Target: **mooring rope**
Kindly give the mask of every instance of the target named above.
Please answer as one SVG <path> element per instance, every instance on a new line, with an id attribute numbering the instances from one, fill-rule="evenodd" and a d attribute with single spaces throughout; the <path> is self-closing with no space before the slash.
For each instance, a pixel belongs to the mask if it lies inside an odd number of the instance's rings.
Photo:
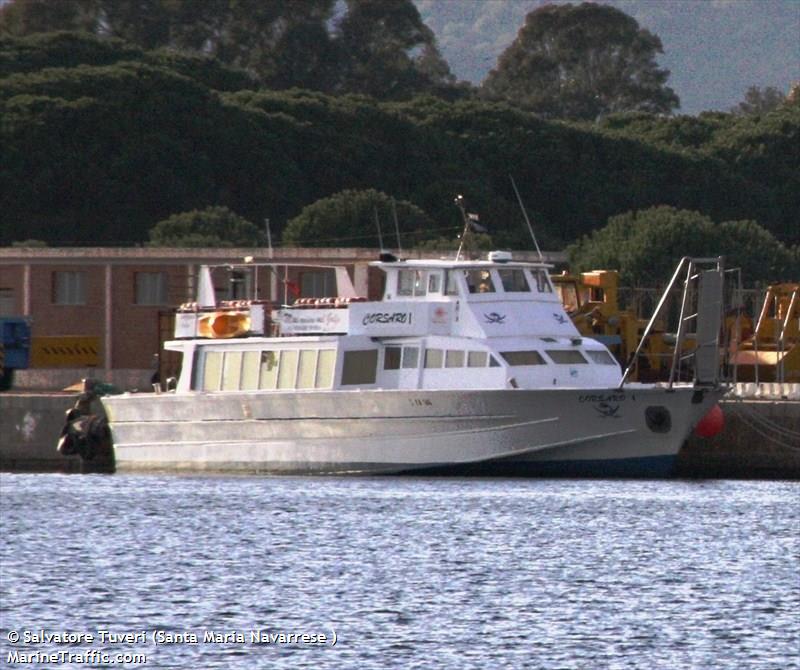
<path id="1" fill-rule="evenodd" d="M 741 399 L 736 399 L 728 408 L 733 409 L 743 423 L 759 436 L 776 445 L 792 450 L 800 451 L 800 432 L 785 428 L 769 418 L 763 416 L 755 409 L 749 406 Z M 783 440 L 791 440 L 787 443 Z"/>

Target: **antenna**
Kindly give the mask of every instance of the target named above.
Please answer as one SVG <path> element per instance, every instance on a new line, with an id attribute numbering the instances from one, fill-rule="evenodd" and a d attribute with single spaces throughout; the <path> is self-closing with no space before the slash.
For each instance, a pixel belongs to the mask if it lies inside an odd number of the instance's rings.
<path id="1" fill-rule="evenodd" d="M 398 220 L 396 208 L 396 202 L 394 198 L 392 198 L 392 208 L 396 234 L 397 240 L 398 252 L 398 256 L 402 256 L 402 249 L 400 233 Z"/>
<path id="2" fill-rule="evenodd" d="M 459 260 L 462 250 L 467 232 L 470 224 L 464 206 L 464 199 L 462 195 L 457 195 L 454 202 L 461 212 L 464 223 L 464 228 L 455 260 Z"/>
<path id="3" fill-rule="evenodd" d="M 524 205 L 514 180 L 513 176 L 509 174 L 509 177 L 511 182 L 527 225 L 540 261 L 544 259 L 535 236 L 533 228 L 528 216 Z"/>
<path id="4" fill-rule="evenodd" d="M 376 206 L 373 206 L 374 219 L 378 235 L 379 243 L 381 251 L 385 250 L 384 249 L 382 235 Z"/>
<path id="5" fill-rule="evenodd" d="M 265 228 L 267 240 L 268 250 L 268 257 L 271 258 L 273 257 L 272 243 L 271 239 L 270 222 L 270 218 L 265 218 Z"/>

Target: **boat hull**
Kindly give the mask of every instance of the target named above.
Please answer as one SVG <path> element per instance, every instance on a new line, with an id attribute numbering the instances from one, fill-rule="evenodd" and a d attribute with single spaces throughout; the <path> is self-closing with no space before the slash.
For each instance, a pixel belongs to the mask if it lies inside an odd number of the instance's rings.
<path id="1" fill-rule="evenodd" d="M 669 476 L 676 454 L 692 429 L 721 396 L 721 389 L 642 387 L 619 389 L 566 389 L 445 391 L 342 391 L 273 393 L 237 392 L 107 396 L 102 400 L 111 428 L 117 469 L 298 474 L 450 473 L 519 475 Z"/>

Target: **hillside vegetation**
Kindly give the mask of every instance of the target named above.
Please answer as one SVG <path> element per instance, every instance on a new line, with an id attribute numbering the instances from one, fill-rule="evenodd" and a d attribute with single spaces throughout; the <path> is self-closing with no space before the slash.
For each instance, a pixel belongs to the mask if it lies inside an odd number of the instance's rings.
<path id="1" fill-rule="evenodd" d="M 504 103 L 419 97 L 404 102 L 383 102 L 355 95 L 334 96 L 296 89 L 284 91 L 258 90 L 250 76 L 206 58 L 143 50 L 121 41 L 66 32 L 0 39 L 0 199 L 0 245 L 35 238 L 51 244 L 145 244 L 151 227 L 174 214 L 222 206 L 259 226 L 269 217 L 274 240 L 307 205 L 341 192 L 373 189 L 420 209 L 435 224 L 413 232 L 415 242 L 455 235 L 461 224 L 452 197 L 463 193 L 470 211 L 478 212 L 496 246 L 531 247 L 509 178 L 512 174 L 544 246 L 559 249 L 603 226 L 612 215 L 663 205 L 699 212 L 713 221 L 753 220 L 788 245 L 800 243 L 800 106 L 791 102 L 764 116 L 721 114 L 669 118 L 640 114 L 610 116 L 595 125 L 548 121 Z M 373 244 L 374 226 L 359 240 L 324 239 L 326 245 Z M 319 239 L 302 239 L 302 230 L 293 230 L 293 243 L 322 244 Z"/>

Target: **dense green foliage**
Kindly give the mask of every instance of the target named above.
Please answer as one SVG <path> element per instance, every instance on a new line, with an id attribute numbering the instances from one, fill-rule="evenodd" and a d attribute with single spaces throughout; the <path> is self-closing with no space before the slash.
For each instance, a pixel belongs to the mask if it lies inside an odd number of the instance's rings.
<path id="1" fill-rule="evenodd" d="M 0 40 L 0 202 L 0 245 L 35 237 L 49 243 L 120 244 L 146 242 L 150 228 L 173 214 L 222 205 L 251 222 L 272 221 L 273 240 L 308 205 L 346 190 L 375 190 L 418 207 L 433 220 L 414 239 L 455 238 L 463 225 L 452 198 L 463 193 L 469 211 L 478 212 L 497 248 L 532 248 L 508 177 L 514 176 L 543 248 L 560 248 L 604 225 L 615 214 L 663 205 L 697 211 L 715 221 L 754 220 L 783 242 L 800 243 L 800 107 L 788 104 L 767 115 L 711 114 L 670 119 L 646 114 L 616 115 L 592 125 L 548 121 L 504 103 L 420 97 L 401 102 L 381 102 L 365 96 L 330 96 L 317 92 L 255 90 L 250 77 L 208 59 L 140 49 L 120 41 L 61 33 Z M 352 236 L 374 237 L 374 222 L 366 218 Z M 410 233 L 417 223 L 398 210 L 402 231 Z M 393 220 L 381 212 L 380 219 L 392 232 Z"/>
<path id="2" fill-rule="evenodd" d="M 670 72 L 657 67 L 655 58 L 663 49 L 658 37 L 641 28 L 633 18 L 614 7 L 586 2 L 579 5 L 544 5 L 529 13 L 516 39 L 504 52 L 482 86 L 482 94 L 488 97 L 513 101 L 547 118 L 562 118 L 593 121 L 610 113 L 637 110 L 655 113 L 668 113 L 679 106 L 678 96 L 665 84 Z"/>
<path id="3" fill-rule="evenodd" d="M 20 37 L 50 31 L 72 30 L 102 37 L 120 38 L 143 49 L 168 49 L 174 53 L 202 55 L 249 73 L 260 85 L 274 89 L 305 88 L 332 93 L 352 92 L 377 94 L 386 99 L 403 99 L 422 92 L 451 96 L 463 94 L 465 86 L 457 86 L 447 64 L 438 52 L 433 33 L 425 26 L 412 0 L 345 0 L 343 13 L 333 0 L 60 0 L 12 0 L 0 8 L 0 35 Z M 75 57 L 67 52 L 64 65 L 69 65 Z"/>
<path id="4" fill-rule="evenodd" d="M 402 247 L 416 246 L 420 238 L 429 238 L 436 235 L 435 225 L 428 215 L 410 202 L 404 201 L 393 202 L 389 196 L 373 189 L 363 191 L 347 190 L 322 199 L 304 208 L 299 215 L 288 222 L 283 234 L 283 244 L 297 246 L 334 247 L 339 246 L 385 247 L 398 248 L 395 222 L 395 214 Z"/>
<path id="5" fill-rule="evenodd" d="M 772 282 L 800 277 L 800 255 L 797 248 L 792 251 L 753 221 L 728 221 L 717 225 L 709 218 L 697 212 L 662 206 L 612 217 L 606 226 L 583 238 L 568 249 L 573 268 L 578 271 L 597 269 L 616 269 L 620 271 L 622 284 L 630 286 L 652 286 L 665 282 L 682 256 L 705 257 L 723 255 L 728 268 L 741 268 L 743 277 L 749 282 L 759 281 Z"/>
<path id="6" fill-rule="evenodd" d="M 252 223 L 232 212 L 225 207 L 212 206 L 202 210 L 196 210 L 173 215 L 155 225 L 150 232 L 150 246 L 169 247 L 237 247 L 258 246 L 263 244 L 263 238 L 259 229 Z"/>

